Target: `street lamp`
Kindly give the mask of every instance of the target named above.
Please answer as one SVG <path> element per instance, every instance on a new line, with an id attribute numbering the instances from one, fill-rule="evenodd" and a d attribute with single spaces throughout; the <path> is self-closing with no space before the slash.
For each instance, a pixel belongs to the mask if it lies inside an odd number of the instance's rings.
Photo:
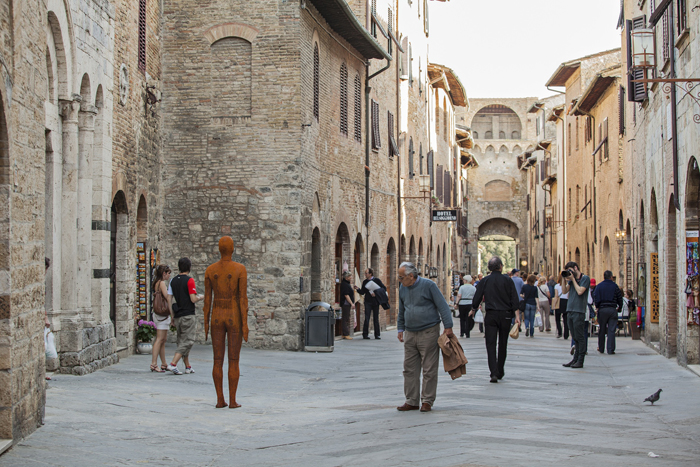
<path id="1" fill-rule="evenodd" d="M 615 236 L 618 244 L 627 244 L 632 243 L 632 241 L 626 239 L 626 230 L 621 229 L 617 229 L 615 232 Z"/>
<path id="2" fill-rule="evenodd" d="M 655 34 L 653 29 L 643 28 L 639 29 L 635 29 L 631 31 L 632 41 L 632 67 L 653 68 L 656 66 L 655 59 L 655 49 L 654 45 L 655 41 Z"/>

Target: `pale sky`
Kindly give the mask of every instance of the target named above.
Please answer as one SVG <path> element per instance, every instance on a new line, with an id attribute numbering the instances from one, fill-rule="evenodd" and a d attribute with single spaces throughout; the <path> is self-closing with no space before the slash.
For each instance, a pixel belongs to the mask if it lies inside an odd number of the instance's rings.
<path id="1" fill-rule="evenodd" d="M 620 8 L 620 0 L 452 0 L 448 2 L 430 2 L 430 61 L 450 67 L 457 73 L 469 97 L 545 97 L 554 94 L 543 86 L 562 62 L 621 46 L 621 31 L 616 29 Z"/>

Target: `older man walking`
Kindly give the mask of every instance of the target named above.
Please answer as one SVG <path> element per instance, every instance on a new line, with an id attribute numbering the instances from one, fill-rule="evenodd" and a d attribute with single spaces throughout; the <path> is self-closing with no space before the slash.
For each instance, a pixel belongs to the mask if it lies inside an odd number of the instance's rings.
<path id="1" fill-rule="evenodd" d="M 447 336 L 452 335 L 453 322 L 449 306 L 434 281 L 418 277 L 418 269 L 411 262 L 404 262 L 399 266 L 398 277 L 401 284 L 399 294 L 399 310 L 397 324 L 398 338 L 404 345 L 404 389 L 406 402 L 396 410 L 403 411 L 419 410 L 423 412 L 430 412 L 435 400 L 438 378 L 439 356 L 438 338 L 440 334 L 440 324 L 442 320 Z M 420 378 L 421 368 L 423 373 L 422 391 L 420 387 Z"/>
<path id="2" fill-rule="evenodd" d="M 485 334 L 485 341 L 490 372 L 490 383 L 496 383 L 504 377 L 504 369 L 507 353 L 507 346 L 511 324 L 515 313 L 515 322 L 520 325 L 519 297 L 514 282 L 506 275 L 502 274 L 503 266 L 502 260 L 495 255 L 488 261 L 488 268 L 492 273 L 480 281 L 472 301 L 474 310 L 478 307 L 482 300 L 486 302 L 486 313 L 484 318 Z M 496 351 L 497 339 L 498 341 L 498 352 Z"/>

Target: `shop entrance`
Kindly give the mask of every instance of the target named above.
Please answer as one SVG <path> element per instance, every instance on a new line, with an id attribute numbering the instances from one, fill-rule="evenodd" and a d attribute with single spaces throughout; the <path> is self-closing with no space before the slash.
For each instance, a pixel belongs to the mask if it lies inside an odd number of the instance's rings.
<path id="1" fill-rule="evenodd" d="M 354 253 L 354 273 L 353 282 L 356 286 L 361 287 L 364 277 L 364 267 L 361 259 L 364 257 L 364 249 L 361 235 L 359 233 L 355 241 Z M 362 315 L 361 311 L 363 307 L 361 301 L 357 299 L 356 295 L 355 322 L 354 332 L 359 332 L 363 323 L 361 321 Z"/>
<path id="2" fill-rule="evenodd" d="M 340 308 L 342 301 L 340 294 L 340 282 L 342 279 L 342 273 L 346 270 L 350 271 L 350 244 L 349 233 L 346 224 L 341 223 L 337 231 L 335 242 L 335 256 L 334 260 L 335 272 L 335 308 Z M 335 336 L 342 336 L 341 320 L 336 320 L 335 325 Z"/>
<path id="3" fill-rule="evenodd" d="M 129 333 L 127 324 L 130 319 L 128 285 L 128 274 L 133 274 L 133 270 L 128 265 L 128 240 L 129 236 L 127 203 L 124 191 L 118 191 L 114 198 L 111 209 L 110 242 L 110 318 L 114 327 L 118 350 L 129 347 Z M 119 330 L 122 323 L 124 323 L 123 329 Z"/>

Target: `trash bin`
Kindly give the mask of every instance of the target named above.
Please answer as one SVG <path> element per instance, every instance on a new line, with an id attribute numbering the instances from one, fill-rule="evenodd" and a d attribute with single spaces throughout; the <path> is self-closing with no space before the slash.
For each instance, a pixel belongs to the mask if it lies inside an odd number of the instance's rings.
<path id="1" fill-rule="evenodd" d="M 323 302 L 313 302 L 307 308 L 305 314 L 305 350 L 311 352 L 332 352 L 334 349 L 334 334 L 335 312 L 330 304 Z"/>

